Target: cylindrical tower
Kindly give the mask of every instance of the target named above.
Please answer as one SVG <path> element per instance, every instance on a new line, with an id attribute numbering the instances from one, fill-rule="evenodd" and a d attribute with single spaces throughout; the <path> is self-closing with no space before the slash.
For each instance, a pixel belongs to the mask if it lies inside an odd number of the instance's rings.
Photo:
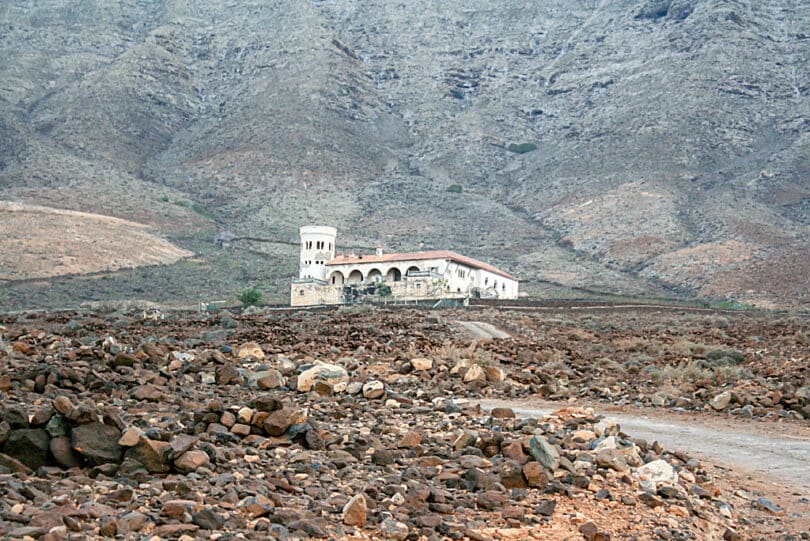
<path id="1" fill-rule="evenodd" d="M 299 278 L 312 278 L 326 280 L 326 271 L 325 264 L 332 260 L 335 254 L 335 244 L 337 232 L 336 228 L 327 226 L 315 226 L 310 225 L 300 227 L 300 239 L 301 245 Z"/>

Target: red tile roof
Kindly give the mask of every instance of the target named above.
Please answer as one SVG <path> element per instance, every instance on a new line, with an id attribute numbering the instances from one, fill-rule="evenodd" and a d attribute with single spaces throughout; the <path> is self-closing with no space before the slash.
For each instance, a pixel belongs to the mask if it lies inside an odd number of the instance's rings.
<path id="1" fill-rule="evenodd" d="M 517 278 L 491 265 L 469 257 L 463 256 L 454 252 L 445 250 L 437 250 L 433 251 L 428 251 L 408 253 L 395 253 L 385 254 L 378 256 L 374 254 L 364 255 L 354 255 L 350 256 L 340 255 L 337 256 L 326 264 L 327 266 L 335 265 L 378 263 L 384 263 L 410 261 L 434 259 L 448 259 L 466 265 L 470 267 L 477 268 L 517 281 Z"/>

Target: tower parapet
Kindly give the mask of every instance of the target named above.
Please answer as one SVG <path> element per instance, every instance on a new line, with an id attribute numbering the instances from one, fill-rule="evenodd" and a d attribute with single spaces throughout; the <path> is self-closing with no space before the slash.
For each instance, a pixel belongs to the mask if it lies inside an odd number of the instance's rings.
<path id="1" fill-rule="evenodd" d="M 335 257 L 335 244 L 337 232 L 336 227 L 308 225 L 300 227 L 300 257 L 299 278 L 312 278 L 322 280 L 326 280 L 326 270 L 325 265 Z"/>

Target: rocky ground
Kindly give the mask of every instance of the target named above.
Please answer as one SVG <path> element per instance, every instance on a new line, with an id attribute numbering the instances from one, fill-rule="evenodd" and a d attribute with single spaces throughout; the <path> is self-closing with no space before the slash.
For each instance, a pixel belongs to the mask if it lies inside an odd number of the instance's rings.
<path id="1" fill-rule="evenodd" d="M 499 312 L 441 312 L 346 309 L 328 312 L 282 311 L 251 314 L 66 313 L 0 316 L 0 443 L 0 532 L 12 538 L 79 539 L 117 536 L 131 538 L 208 538 L 571 539 L 718 539 L 769 538 L 798 539 L 782 507 L 732 482 L 712 465 L 622 432 L 621 427 L 585 409 L 566 408 L 544 418 L 519 420 L 508 407 L 486 413 L 468 403 L 469 397 L 544 394 L 551 384 L 558 395 L 573 387 L 581 395 L 608 372 L 584 375 L 576 368 L 563 387 L 564 375 L 538 363 L 537 353 L 575 342 L 610 343 L 601 333 L 552 320 Z M 785 324 L 745 315 L 728 320 L 727 337 L 756 328 L 765 338 L 757 347 L 775 354 L 789 335 L 804 372 L 789 363 L 779 386 L 763 375 L 755 388 L 781 389 L 783 398 L 768 404 L 758 397 L 752 414 L 798 419 L 808 400 L 796 388 L 806 373 L 807 343 L 795 341 L 807 323 Z M 527 334 L 508 339 L 472 341 L 452 328 L 456 317 L 488 318 Z M 717 388 L 704 384 L 706 409 L 742 410 L 740 392 L 731 393 L 733 405 L 713 409 Z M 747 365 L 777 368 L 769 354 L 743 350 Z M 640 398 L 649 387 L 628 382 L 626 392 Z M 540 331 L 557 338 L 557 347 L 541 343 Z M 605 320 L 620 327 L 636 316 Z M 730 337 L 724 347 L 743 347 Z M 676 320 L 693 324 L 688 316 L 671 316 Z"/>

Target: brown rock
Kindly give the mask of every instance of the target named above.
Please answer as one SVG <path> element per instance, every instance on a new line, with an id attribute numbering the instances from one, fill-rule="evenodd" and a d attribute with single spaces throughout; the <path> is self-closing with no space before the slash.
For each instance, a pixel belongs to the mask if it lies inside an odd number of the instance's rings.
<path id="1" fill-rule="evenodd" d="M 129 427 L 124 430 L 122 435 L 120 439 L 118 440 L 118 444 L 123 447 L 132 447 L 138 444 L 142 433 L 139 428 L 133 427 Z"/>
<path id="2" fill-rule="evenodd" d="M 27 466 L 23 463 L 15 458 L 3 453 L 0 453 L 0 465 L 8 469 L 13 472 L 18 473 L 31 474 L 32 470 Z"/>
<path id="3" fill-rule="evenodd" d="M 475 502 L 481 509 L 488 510 L 493 510 L 500 509 L 508 500 L 507 496 L 500 492 L 489 490 L 477 495 Z"/>
<path id="4" fill-rule="evenodd" d="M 67 468 L 77 467 L 81 466 L 81 457 L 73 450 L 70 439 L 67 435 L 62 437 L 52 438 L 49 445 L 51 454 L 57 463 Z"/>
<path id="5" fill-rule="evenodd" d="M 202 467 L 208 467 L 210 464 L 210 458 L 203 450 L 191 450 L 184 453 L 174 461 L 174 467 L 179 471 L 185 473 L 193 472 Z"/>
<path id="6" fill-rule="evenodd" d="M 99 526 L 99 535 L 106 537 L 115 537 L 118 532 L 118 525 L 117 521 L 114 517 L 110 516 L 105 516 L 100 519 Z"/>
<path id="7" fill-rule="evenodd" d="M 516 413 L 510 408 L 502 407 L 492 408 L 491 415 L 492 417 L 498 419 L 512 418 L 516 418 Z"/>
<path id="8" fill-rule="evenodd" d="M 93 422 L 74 427 L 71 432 L 71 442 L 73 449 L 81 455 L 86 462 L 92 465 L 98 465 L 106 463 L 116 463 L 121 461 L 122 450 L 118 443 L 122 433 L 115 427 L 97 422 Z"/>
<path id="9" fill-rule="evenodd" d="M 182 518 L 183 514 L 187 512 L 190 514 L 196 511 L 198 506 L 201 508 L 203 506 L 197 502 L 190 500 L 169 500 L 163 504 L 161 514 L 167 517 L 177 519 Z"/>
<path id="10" fill-rule="evenodd" d="M 365 497 L 361 494 L 357 494 L 348 501 L 343 508 L 342 513 L 342 520 L 344 524 L 351 526 L 357 526 L 361 527 L 365 525 L 367 520 L 367 505 Z"/>
<path id="11" fill-rule="evenodd" d="M 20 429 L 12 431 L 3 447 L 3 453 L 18 460 L 33 470 L 38 468 L 47 464 L 49 449 L 49 437 L 47 433 L 44 429 Z"/>
<path id="12" fill-rule="evenodd" d="M 253 357 L 259 360 L 263 360 L 266 357 L 260 345 L 255 342 L 248 342 L 239 347 L 237 355 L 239 359 L 245 359 L 249 357 Z"/>
<path id="13" fill-rule="evenodd" d="M 248 497 L 237 503 L 237 509 L 249 518 L 254 519 L 268 514 L 274 506 L 272 500 L 262 495 L 258 495 L 254 496 Z"/>
<path id="14" fill-rule="evenodd" d="M 162 402 L 165 398 L 165 393 L 153 384 L 146 384 L 134 388 L 131 392 L 131 396 L 136 400 L 154 402 Z"/>
<path id="15" fill-rule="evenodd" d="M 195 524 L 186 523 L 184 524 L 166 524 L 159 526 L 155 529 L 155 534 L 160 537 L 165 538 L 173 538 L 180 537 L 185 535 L 194 538 L 200 527 Z"/>
<path id="16" fill-rule="evenodd" d="M 33 427 L 44 427 L 55 413 L 54 409 L 50 406 L 46 406 L 37 410 L 33 415 L 30 421 L 30 425 Z"/>
<path id="17" fill-rule="evenodd" d="M 529 457 L 524 453 L 522 442 L 512 442 L 504 447 L 502 450 L 502 453 L 505 457 L 515 461 L 521 464 L 525 464 L 529 461 Z"/>
<path id="18" fill-rule="evenodd" d="M 165 442 L 152 440 L 143 435 L 136 446 L 132 447 L 126 451 L 126 457 L 140 462 L 150 473 L 165 473 L 170 471 L 169 457 L 171 450 L 169 444 Z"/>
<path id="19" fill-rule="evenodd" d="M 548 478 L 544 469 L 538 462 L 528 462 L 523 466 L 522 471 L 528 485 L 533 488 L 545 488 L 548 483 Z"/>
<path id="20" fill-rule="evenodd" d="M 248 436 L 251 432 L 251 427 L 248 425 L 239 423 L 235 423 L 231 428 L 231 433 L 241 436 Z"/>
<path id="21" fill-rule="evenodd" d="M 508 489 L 519 488 L 525 488 L 527 485 L 527 481 L 524 476 L 521 466 L 518 462 L 507 459 L 500 465 L 500 481 L 503 486 Z"/>
<path id="22" fill-rule="evenodd" d="M 502 517 L 506 520 L 516 520 L 522 522 L 525 520 L 525 510 L 523 507 L 512 505 L 507 505 L 501 512 Z"/>
<path id="23" fill-rule="evenodd" d="M 236 422 L 236 417 L 233 413 L 229 411 L 225 411 L 221 416 L 219 421 L 224 427 L 231 428 Z"/>
<path id="24" fill-rule="evenodd" d="M 53 401 L 53 408 L 61 414 L 65 415 L 73 408 L 73 404 L 69 398 L 65 396 L 57 396 Z"/>
<path id="25" fill-rule="evenodd" d="M 171 457 L 174 458 L 179 456 L 193 448 L 198 441 L 198 437 L 185 434 L 180 434 L 173 437 L 170 442 L 171 452 Z"/>
<path id="26" fill-rule="evenodd" d="M 218 385 L 228 385 L 241 383 L 241 377 L 236 367 L 230 364 L 217 367 L 215 374 L 215 380 Z"/>
<path id="27" fill-rule="evenodd" d="M 503 369 L 497 366 L 487 366 L 485 370 L 485 377 L 488 382 L 493 383 L 498 383 L 502 382 L 506 379 L 506 375 Z"/>
<path id="28" fill-rule="evenodd" d="M 33 347 L 24 341 L 20 340 L 12 343 L 12 349 L 16 352 L 20 353 L 24 355 L 31 354 Z"/>
<path id="29" fill-rule="evenodd" d="M 628 470 L 628 466 L 624 456 L 618 449 L 603 449 L 596 454 L 596 461 L 597 465 L 604 468 L 609 468 L 619 472 L 623 472 Z"/>
<path id="30" fill-rule="evenodd" d="M 272 395 L 263 395 L 256 398 L 255 403 L 255 408 L 260 412 L 273 412 L 279 410 L 283 408 L 283 404 L 281 400 L 277 397 Z"/>
<path id="31" fill-rule="evenodd" d="M 263 426 L 264 430 L 271 436 L 282 436 L 292 424 L 303 422 L 306 417 L 297 409 L 285 409 L 275 411 L 268 416 L 264 421 Z"/>
<path id="32" fill-rule="evenodd" d="M 591 521 L 581 524 L 578 531 L 582 534 L 586 541 L 606 541 L 610 539 L 610 534 L 601 530 Z"/>
<path id="33" fill-rule="evenodd" d="M 433 367 L 433 363 L 432 359 L 424 358 L 414 358 L 410 360 L 410 364 L 413 371 L 430 371 Z"/>
<path id="34" fill-rule="evenodd" d="M 124 352 L 120 352 L 113 358 L 112 365 L 115 367 L 125 366 L 126 367 L 131 367 L 140 360 L 135 355 Z"/>
<path id="35" fill-rule="evenodd" d="M 420 431 L 412 430 L 403 435 L 397 445 L 398 448 L 413 449 L 417 447 L 422 443 L 423 437 L 423 433 Z"/>
<path id="36" fill-rule="evenodd" d="M 266 370 L 266 374 L 256 380 L 258 387 L 262 389 L 274 389 L 283 386 L 285 382 L 283 375 L 276 369 Z"/>

